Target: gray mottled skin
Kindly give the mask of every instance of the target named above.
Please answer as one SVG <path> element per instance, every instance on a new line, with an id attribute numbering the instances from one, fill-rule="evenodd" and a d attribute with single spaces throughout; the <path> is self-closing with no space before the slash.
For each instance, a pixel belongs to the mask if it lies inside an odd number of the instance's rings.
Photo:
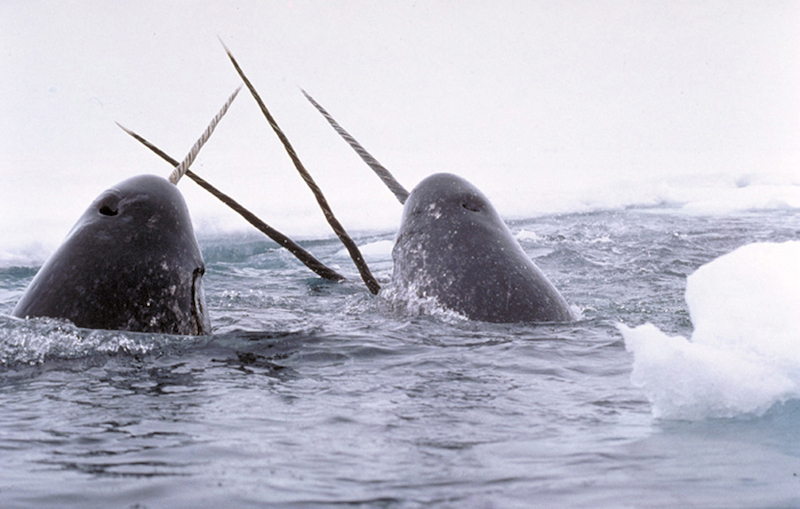
<path id="1" fill-rule="evenodd" d="M 575 318 L 565 299 L 525 253 L 486 197 L 466 180 L 451 174 L 439 173 L 426 178 L 414 188 L 405 204 L 402 221 L 393 251 L 393 285 L 422 298 L 434 298 L 441 305 L 470 319 L 492 322 L 525 322 L 568 321 Z"/>
<path id="2" fill-rule="evenodd" d="M 210 322 L 206 314 L 202 280 L 205 267 L 184 199 L 176 187 L 161 177 L 143 175 L 128 179 L 105 191 L 93 202 L 72 229 L 63 243 L 38 272 L 13 311 L 14 316 L 66 318 L 79 327 L 88 328 L 197 335 L 210 332 Z"/>

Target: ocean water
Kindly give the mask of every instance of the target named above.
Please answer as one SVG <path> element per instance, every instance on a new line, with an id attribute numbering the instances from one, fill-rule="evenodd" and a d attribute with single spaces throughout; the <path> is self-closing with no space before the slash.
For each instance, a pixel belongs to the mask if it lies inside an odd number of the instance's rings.
<path id="1" fill-rule="evenodd" d="M 206 264 L 206 294 L 215 334 L 199 338 L 83 330 L 53 319 L 21 320 L 8 316 L 41 262 L 35 255 L 8 257 L 0 272 L 0 506 L 5 507 L 694 507 L 784 507 L 800 505 L 800 409 L 797 299 L 800 277 L 792 262 L 800 234 L 800 208 L 785 207 L 708 213 L 680 207 L 634 207 L 541 216 L 509 223 L 523 247 L 581 315 L 575 323 L 541 325 L 473 323 L 432 307 L 414 310 L 366 292 L 340 243 L 329 237 L 302 242 L 307 249 L 351 278 L 341 285 L 320 280 L 274 244 L 252 233 L 200 237 Z M 375 275 L 385 284 L 390 279 L 393 232 L 355 234 Z"/>

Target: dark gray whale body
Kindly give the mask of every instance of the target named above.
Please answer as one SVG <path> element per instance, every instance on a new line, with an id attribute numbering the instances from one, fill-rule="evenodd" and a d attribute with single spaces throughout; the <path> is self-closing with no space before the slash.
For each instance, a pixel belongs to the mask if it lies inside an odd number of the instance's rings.
<path id="1" fill-rule="evenodd" d="M 489 201 L 477 188 L 458 176 L 444 173 L 434 174 L 420 182 L 410 193 L 314 99 L 303 90 L 304 95 L 336 131 L 387 186 L 405 208 L 393 251 L 392 294 L 410 303 L 416 298 L 433 299 L 437 304 L 460 314 L 468 319 L 502 323 L 523 322 L 551 322 L 570 321 L 576 318 L 565 299 L 525 253 Z"/>
<path id="2" fill-rule="evenodd" d="M 63 243 L 38 272 L 13 311 L 13 316 L 64 318 L 83 328 L 198 335 L 210 332 L 210 322 L 206 313 L 202 281 L 205 267 L 184 199 L 178 189 L 162 177 L 143 175 L 128 179 L 105 191 L 93 202 L 72 229 Z"/>
<path id="3" fill-rule="evenodd" d="M 439 173 L 426 178 L 413 189 L 405 202 L 403 216 L 393 251 L 394 265 L 392 283 L 399 290 L 421 298 L 433 298 L 442 306 L 463 315 L 469 319 L 491 322 L 524 322 L 567 321 L 575 318 L 565 299 L 525 253 L 487 198 L 475 187 L 462 178 L 451 174 Z"/>

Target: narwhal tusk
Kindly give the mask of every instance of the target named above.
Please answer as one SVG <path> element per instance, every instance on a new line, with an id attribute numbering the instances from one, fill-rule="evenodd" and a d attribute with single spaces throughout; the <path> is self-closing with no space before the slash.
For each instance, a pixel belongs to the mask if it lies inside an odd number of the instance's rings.
<path id="1" fill-rule="evenodd" d="M 380 285 L 370 271 L 368 266 L 356 244 L 335 217 L 322 192 L 303 165 L 293 147 L 272 116 L 252 84 L 246 76 L 230 51 L 220 39 L 225 50 L 235 69 L 256 101 L 268 122 L 280 140 L 299 173 L 314 195 L 327 221 L 348 251 L 369 291 L 376 295 L 379 291 Z"/>
<path id="2" fill-rule="evenodd" d="M 210 137 L 219 121 L 223 118 L 229 107 L 238 94 L 241 88 L 240 85 L 228 99 L 221 109 L 213 119 L 206 129 L 201 137 L 195 143 L 188 154 L 181 163 L 177 165 L 168 178 L 171 183 L 176 185 L 182 176 L 187 172 L 200 150 Z"/>
<path id="3" fill-rule="evenodd" d="M 356 140 L 343 128 L 336 121 L 325 109 L 308 94 L 305 90 L 301 89 L 302 93 L 323 116 L 340 136 L 348 143 L 361 158 L 378 176 L 403 205 L 410 194 L 394 177 L 385 167 L 381 164 Z"/>
<path id="4" fill-rule="evenodd" d="M 238 213 L 260 231 L 291 253 L 310 269 L 321 277 L 333 281 L 342 281 L 346 278 L 325 265 L 287 236 L 267 224 L 243 206 L 192 171 L 187 169 L 186 176 L 191 179 Z M 173 166 L 177 166 L 179 162 L 141 136 L 118 123 L 118 126 L 159 156 Z"/>

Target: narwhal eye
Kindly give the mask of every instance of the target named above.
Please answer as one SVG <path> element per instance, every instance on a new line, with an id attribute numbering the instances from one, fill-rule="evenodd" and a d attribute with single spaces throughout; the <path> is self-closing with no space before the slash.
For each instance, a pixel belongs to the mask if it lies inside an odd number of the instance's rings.
<path id="1" fill-rule="evenodd" d="M 99 210 L 100 214 L 102 214 L 108 216 L 115 216 L 119 213 L 116 207 L 112 207 L 108 205 L 102 205 Z"/>
<path id="2" fill-rule="evenodd" d="M 463 199 L 461 204 L 463 208 L 475 212 L 480 212 L 484 207 L 483 201 L 474 196 L 468 195 Z"/>
<path id="3" fill-rule="evenodd" d="M 103 198 L 98 205 L 98 212 L 103 215 L 108 216 L 116 216 L 119 212 L 119 205 L 122 198 L 115 193 L 110 193 Z"/>

